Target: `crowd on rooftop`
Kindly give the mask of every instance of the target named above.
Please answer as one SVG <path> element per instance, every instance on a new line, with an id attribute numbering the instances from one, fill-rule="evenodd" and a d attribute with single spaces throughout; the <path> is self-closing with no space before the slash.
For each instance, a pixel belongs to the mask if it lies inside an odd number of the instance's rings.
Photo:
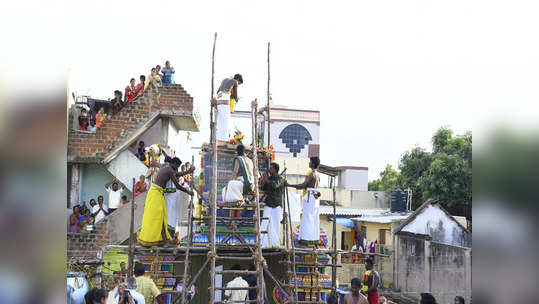
<path id="1" fill-rule="evenodd" d="M 175 74 L 175 69 L 171 66 L 170 61 L 166 61 L 163 69 L 159 64 L 152 68 L 148 76 L 140 75 L 138 84 L 136 84 L 135 78 L 131 78 L 123 93 L 119 90 L 115 90 L 113 98 L 104 103 L 92 104 L 89 111 L 85 109 L 81 110 L 78 118 L 79 130 L 84 131 L 94 132 L 113 116 L 117 114 L 121 109 L 143 93 L 148 87 L 160 87 L 165 83 L 174 83 L 173 75 Z"/>

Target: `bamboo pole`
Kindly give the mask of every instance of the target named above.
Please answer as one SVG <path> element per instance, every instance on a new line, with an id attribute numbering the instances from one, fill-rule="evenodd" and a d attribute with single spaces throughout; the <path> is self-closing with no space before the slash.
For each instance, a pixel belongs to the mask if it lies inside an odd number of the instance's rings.
<path id="1" fill-rule="evenodd" d="M 271 137 L 270 116 L 270 98 L 271 100 L 270 93 L 270 42 L 268 42 L 267 53 L 267 107 L 266 105 L 267 113 L 267 121 L 268 127 L 267 125 L 268 131 L 267 135 L 268 133 L 267 143 L 268 149 L 271 144 Z"/>
<path id="2" fill-rule="evenodd" d="M 251 103 L 252 109 L 252 123 L 253 145 L 252 143 L 253 161 L 254 164 L 253 169 L 254 180 L 255 204 L 256 208 L 255 213 L 255 230 L 254 228 L 255 235 L 255 239 L 258 246 L 256 246 L 256 253 L 257 284 L 258 288 L 257 297 L 257 303 L 263 303 L 265 296 L 264 279 L 263 272 L 261 268 L 263 265 L 263 259 L 261 246 L 260 219 L 259 193 L 258 184 L 258 162 L 257 143 L 256 138 L 257 130 L 256 132 L 257 114 L 257 101 L 256 99 Z"/>
<path id="3" fill-rule="evenodd" d="M 130 220 L 130 228 L 129 245 L 128 266 L 128 277 L 133 277 L 134 259 L 135 248 L 134 243 L 134 214 L 135 206 L 134 208 L 135 202 L 135 178 L 133 178 L 132 193 L 131 211 Z"/>
<path id="4" fill-rule="evenodd" d="M 188 209 L 188 246 L 185 255 L 184 263 L 183 286 L 182 294 L 181 299 L 182 297 L 182 303 L 186 303 L 187 296 L 188 292 L 187 285 L 189 281 L 190 256 L 190 248 L 192 244 L 192 239 L 193 235 L 192 231 L 194 198 L 194 195 L 190 197 Z M 189 184 L 191 189 L 194 189 L 194 182 L 192 177 Z M 194 164 L 194 156 L 192 156 L 192 164 Z"/>
<path id="5" fill-rule="evenodd" d="M 214 74 L 215 52 L 217 33 L 214 34 L 214 39 L 212 55 L 211 100 L 212 98 L 211 117 L 210 127 L 211 133 L 211 144 L 212 162 L 211 179 L 210 202 L 211 217 L 210 228 L 210 253 L 209 258 L 211 259 L 210 272 L 210 299 L 209 303 L 213 304 L 215 301 L 215 293 L 216 281 L 215 276 L 216 258 L 215 260 L 216 252 L 216 213 L 217 205 L 216 207 L 217 187 L 217 141 L 216 143 L 217 126 L 215 122 L 216 114 L 214 113 L 216 109 L 216 105 L 213 105 L 214 93 Z"/>
<path id="6" fill-rule="evenodd" d="M 292 234 L 293 228 L 291 224 L 291 220 L 290 205 L 289 200 L 288 187 L 285 188 L 286 194 L 287 207 L 288 215 L 287 217 L 288 219 L 290 229 L 290 233 L 289 237 L 293 239 L 290 240 L 292 251 L 292 259 L 294 282 L 294 286 L 293 301 L 297 301 L 297 286 L 296 267 L 295 242 L 295 238 L 293 238 L 293 233 Z"/>
<path id="7" fill-rule="evenodd" d="M 332 269 L 332 294 L 336 295 L 336 288 L 337 290 L 336 284 L 337 268 L 336 270 L 337 256 L 337 250 L 336 229 L 336 194 L 335 181 L 335 177 L 332 177 L 332 181 L 333 201 L 333 214 L 334 216 L 332 238 L 333 251 L 332 264 L 333 264 Z"/>

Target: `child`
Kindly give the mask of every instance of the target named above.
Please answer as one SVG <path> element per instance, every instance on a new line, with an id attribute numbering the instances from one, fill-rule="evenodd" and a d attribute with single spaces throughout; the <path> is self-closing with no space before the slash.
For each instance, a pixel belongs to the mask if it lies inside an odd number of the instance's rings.
<path id="1" fill-rule="evenodd" d="M 105 111 L 104 107 L 101 107 L 96 115 L 96 128 L 98 128 L 104 124 L 107 119 L 108 121 L 108 116 L 105 112 Z"/>

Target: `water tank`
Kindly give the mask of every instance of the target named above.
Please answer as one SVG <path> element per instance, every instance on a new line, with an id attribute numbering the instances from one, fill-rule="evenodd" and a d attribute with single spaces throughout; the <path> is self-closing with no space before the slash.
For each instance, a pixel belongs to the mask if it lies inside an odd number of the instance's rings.
<path id="1" fill-rule="evenodd" d="M 406 202 L 407 198 L 406 196 L 406 192 L 401 190 L 394 190 L 396 191 L 391 191 L 390 196 L 390 211 L 393 212 L 406 212 Z"/>

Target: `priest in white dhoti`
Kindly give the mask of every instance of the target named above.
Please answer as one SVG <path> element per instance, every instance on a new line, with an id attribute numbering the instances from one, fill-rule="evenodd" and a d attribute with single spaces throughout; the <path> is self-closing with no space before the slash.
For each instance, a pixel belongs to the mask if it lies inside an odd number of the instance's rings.
<path id="1" fill-rule="evenodd" d="M 243 200 L 243 195 L 251 193 L 253 190 L 254 177 L 253 176 L 253 163 L 251 159 L 244 155 L 244 146 L 240 144 L 236 147 L 237 156 L 233 160 L 233 170 L 228 183 L 226 187 L 223 188 L 222 193 L 222 200 L 226 203 L 235 202 Z"/>
<path id="2" fill-rule="evenodd" d="M 283 216 L 282 205 L 283 191 L 286 181 L 283 177 L 279 175 L 279 165 L 276 163 L 271 163 L 269 169 L 269 176 L 265 174 L 261 177 L 260 188 L 263 190 L 266 197 L 263 212 L 263 217 L 269 219 L 264 219 L 261 224 L 260 231 L 267 231 L 267 233 L 261 235 L 261 244 L 262 248 L 280 247 L 280 229 Z"/>
<path id="3" fill-rule="evenodd" d="M 233 78 L 226 78 L 222 81 L 220 86 L 217 91 L 216 105 L 217 111 L 216 123 L 217 131 L 217 139 L 218 143 L 223 144 L 229 140 L 229 124 L 230 114 L 234 112 L 235 104 L 238 100 L 237 91 L 238 86 L 243 83 L 243 79 L 240 74 L 236 74 Z"/>
<path id="4" fill-rule="evenodd" d="M 320 237 L 319 200 L 320 193 L 318 189 L 320 179 L 318 173 L 318 168 L 320 161 L 318 157 L 311 157 L 310 160 L 309 166 L 311 170 L 306 174 L 305 181 L 300 184 L 292 185 L 288 184 L 288 186 L 298 189 L 303 189 L 302 198 L 302 212 L 300 224 L 300 243 L 308 245 L 318 245 Z"/>

